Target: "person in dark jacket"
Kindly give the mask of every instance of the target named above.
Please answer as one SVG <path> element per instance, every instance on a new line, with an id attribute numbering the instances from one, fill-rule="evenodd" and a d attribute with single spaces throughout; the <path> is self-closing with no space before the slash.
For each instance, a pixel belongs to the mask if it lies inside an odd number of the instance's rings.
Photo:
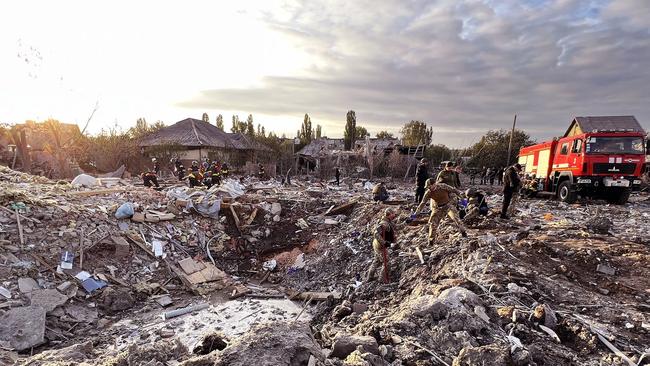
<path id="1" fill-rule="evenodd" d="M 503 177 L 505 170 L 503 167 L 499 167 L 497 171 L 496 177 L 498 185 L 502 185 L 503 181 Z"/>
<path id="2" fill-rule="evenodd" d="M 336 185 L 339 186 L 340 182 L 340 171 L 338 167 L 335 168 L 335 173 Z"/>
<path id="3" fill-rule="evenodd" d="M 416 186 L 415 199 L 418 204 L 422 201 L 425 191 L 425 183 L 429 177 L 427 160 L 423 158 L 419 163 L 416 170 Z"/>
<path id="4" fill-rule="evenodd" d="M 502 208 L 500 217 L 503 219 L 507 219 L 509 214 L 513 214 L 515 209 L 519 190 L 521 186 L 521 181 L 519 175 L 522 169 L 521 165 L 517 163 L 505 170 L 503 182 L 503 193 L 504 195 Z"/>

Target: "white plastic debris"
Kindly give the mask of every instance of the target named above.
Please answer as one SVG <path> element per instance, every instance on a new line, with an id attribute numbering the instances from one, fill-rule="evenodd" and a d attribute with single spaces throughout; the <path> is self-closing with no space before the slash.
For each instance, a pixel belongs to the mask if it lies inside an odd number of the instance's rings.
<path id="1" fill-rule="evenodd" d="M 277 266 L 277 261 L 274 259 L 273 259 L 263 263 L 263 269 L 269 271 L 273 271 Z"/>
<path id="2" fill-rule="evenodd" d="M 74 186 L 93 187 L 98 185 L 98 182 L 96 178 L 86 174 L 80 174 L 73 179 L 71 183 Z"/>

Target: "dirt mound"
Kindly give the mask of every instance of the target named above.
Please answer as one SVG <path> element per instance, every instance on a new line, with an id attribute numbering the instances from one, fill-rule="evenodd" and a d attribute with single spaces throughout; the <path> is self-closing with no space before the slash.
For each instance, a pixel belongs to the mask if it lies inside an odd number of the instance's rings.
<path id="1" fill-rule="evenodd" d="M 304 323 L 277 323 L 261 325 L 253 329 L 249 333 L 230 344 L 222 351 L 215 351 L 205 356 L 194 358 L 182 363 L 181 366 L 248 366 L 252 364 L 263 366 L 271 366 L 284 365 L 295 366 L 306 365 L 311 357 L 322 360 L 322 354 L 320 348 L 311 335 L 310 327 Z"/>

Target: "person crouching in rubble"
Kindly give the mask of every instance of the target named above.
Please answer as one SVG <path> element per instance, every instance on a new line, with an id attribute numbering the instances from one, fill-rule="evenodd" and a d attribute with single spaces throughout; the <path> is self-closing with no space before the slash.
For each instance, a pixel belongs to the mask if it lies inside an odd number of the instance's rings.
<path id="1" fill-rule="evenodd" d="M 194 171 L 193 170 L 192 168 L 188 168 L 186 178 L 188 179 L 189 187 L 192 188 L 196 187 L 201 185 L 201 181 L 199 178 L 199 173 Z"/>
<path id="2" fill-rule="evenodd" d="M 503 182 L 503 192 L 504 196 L 500 219 L 506 219 L 514 213 L 519 197 L 519 192 L 521 185 L 521 181 L 519 175 L 522 169 L 522 165 L 518 164 L 511 166 L 505 170 Z"/>
<path id="3" fill-rule="evenodd" d="M 388 200 L 389 196 L 388 192 L 384 184 L 385 183 L 379 183 L 374 186 L 372 191 L 373 199 L 376 202 L 384 202 Z"/>
<path id="4" fill-rule="evenodd" d="M 532 198 L 536 196 L 538 191 L 538 182 L 535 174 L 531 174 L 533 175 L 528 176 L 524 182 L 522 184 L 521 193 L 524 197 L 528 198 Z"/>
<path id="5" fill-rule="evenodd" d="M 142 176 L 144 186 L 146 187 L 150 187 L 154 186 L 158 188 L 159 184 L 157 180 L 157 176 L 155 172 L 145 172 L 147 173 L 142 173 L 141 178 Z"/>
<path id="6" fill-rule="evenodd" d="M 410 218 L 414 220 L 422 210 L 428 201 L 430 201 L 431 211 L 429 222 L 429 229 L 428 244 L 432 246 L 436 238 L 437 229 L 445 215 L 449 216 L 455 224 L 463 237 L 467 236 L 465 228 L 459 217 L 455 202 L 452 198 L 452 194 L 461 195 L 462 193 L 457 189 L 445 183 L 437 183 L 432 179 L 428 179 L 426 183 L 427 190 L 422 201 L 418 206 L 415 212 Z"/>
<path id="7" fill-rule="evenodd" d="M 486 198 L 485 193 L 473 188 L 469 188 L 465 193 L 468 200 L 468 204 L 465 212 L 467 212 L 463 218 L 464 221 L 469 221 L 481 215 L 486 217 L 489 211 Z"/>
<path id="8" fill-rule="evenodd" d="M 396 234 L 397 228 L 395 221 L 397 214 L 393 209 L 387 208 L 384 212 L 382 219 L 373 231 L 373 249 L 374 255 L 372 263 L 366 275 L 366 281 L 368 282 L 375 279 L 377 270 L 380 266 L 382 267 L 381 274 L 384 283 L 388 283 L 390 280 L 390 276 L 388 256 L 388 247 L 392 244 L 396 243 Z"/>

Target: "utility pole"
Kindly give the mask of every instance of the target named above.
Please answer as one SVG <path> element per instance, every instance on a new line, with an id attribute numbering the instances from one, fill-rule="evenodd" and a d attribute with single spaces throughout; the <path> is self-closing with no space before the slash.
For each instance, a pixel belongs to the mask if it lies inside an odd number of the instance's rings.
<path id="1" fill-rule="evenodd" d="M 511 133 L 509 143 L 507 157 L 507 162 L 506 167 L 510 166 L 510 159 L 512 148 L 513 135 L 514 135 L 517 116 L 516 114 L 515 114 Z"/>

